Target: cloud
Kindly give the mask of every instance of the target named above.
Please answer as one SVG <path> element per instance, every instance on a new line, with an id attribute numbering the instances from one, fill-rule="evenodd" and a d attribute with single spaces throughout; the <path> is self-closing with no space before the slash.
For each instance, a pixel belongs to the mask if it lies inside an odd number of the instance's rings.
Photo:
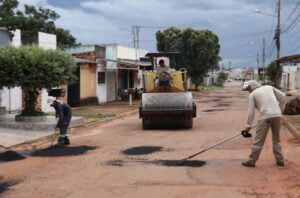
<path id="1" fill-rule="evenodd" d="M 257 8 L 267 13 L 275 13 L 275 0 L 221 0 L 170 0 L 166 1 L 156 0 L 19 0 L 24 4 L 32 4 L 38 6 L 46 7 L 54 10 L 60 14 L 61 18 L 57 21 L 57 25 L 66 29 L 70 29 L 73 35 L 83 44 L 114 43 L 130 44 L 132 40 L 131 29 L 131 25 L 150 26 L 155 26 L 152 28 L 141 28 L 140 37 L 140 43 L 141 47 L 153 52 L 156 48 L 155 33 L 158 30 L 162 30 L 166 27 L 154 27 L 157 26 L 177 26 L 181 28 L 191 26 L 197 29 L 210 29 L 219 36 L 221 45 L 221 56 L 225 59 L 231 58 L 233 65 L 249 61 L 255 64 L 255 55 L 262 50 L 262 38 L 267 38 L 267 54 L 271 54 L 275 25 L 275 18 L 254 13 L 253 10 Z M 282 54 L 291 53 L 296 53 L 296 51 L 290 50 L 297 47 L 295 42 L 289 40 L 295 39 L 296 31 L 282 35 Z M 287 26 L 291 21 L 287 22 L 284 20 L 295 6 L 297 0 L 286 0 L 281 2 L 283 10 L 282 21 L 283 27 Z M 254 56 L 249 58 L 249 53 Z M 298 26 L 294 29 L 299 31 Z M 249 45 L 252 41 L 255 44 Z"/>

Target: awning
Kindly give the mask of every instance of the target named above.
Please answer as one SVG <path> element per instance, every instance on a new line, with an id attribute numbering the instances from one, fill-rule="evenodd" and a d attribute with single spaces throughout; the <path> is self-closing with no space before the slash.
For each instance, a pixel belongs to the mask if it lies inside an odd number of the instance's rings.
<path id="1" fill-rule="evenodd" d="M 282 63 L 286 63 L 290 62 L 295 63 L 300 63 L 300 54 L 298 54 L 296 55 L 286 56 L 281 58 L 277 60 L 277 62 Z"/>

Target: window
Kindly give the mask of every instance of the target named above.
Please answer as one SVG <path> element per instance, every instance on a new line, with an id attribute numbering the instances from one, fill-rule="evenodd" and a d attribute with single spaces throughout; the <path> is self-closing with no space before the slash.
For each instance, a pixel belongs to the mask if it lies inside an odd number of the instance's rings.
<path id="1" fill-rule="evenodd" d="M 105 72 L 98 72 L 98 84 L 105 84 Z"/>

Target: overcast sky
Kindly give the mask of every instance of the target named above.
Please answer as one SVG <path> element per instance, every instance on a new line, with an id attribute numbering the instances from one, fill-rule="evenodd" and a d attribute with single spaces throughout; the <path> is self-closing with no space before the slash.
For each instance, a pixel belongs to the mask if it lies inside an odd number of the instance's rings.
<path id="1" fill-rule="evenodd" d="M 266 38 L 266 50 L 267 64 L 276 57 L 276 52 L 273 40 L 276 21 L 275 17 L 255 13 L 253 9 L 258 9 L 267 14 L 275 15 L 276 0 L 18 0 L 22 4 L 28 4 L 53 9 L 62 16 L 57 22 L 57 25 L 65 29 L 69 29 L 81 44 L 93 44 L 118 43 L 133 46 L 133 37 L 131 33 L 131 29 L 132 25 L 145 26 L 140 29 L 140 47 L 150 51 L 155 51 L 156 47 L 155 32 L 171 26 L 176 26 L 181 28 L 190 27 L 197 29 L 208 29 L 216 33 L 220 39 L 221 51 L 221 56 L 224 62 L 224 66 L 228 66 L 230 61 L 232 67 L 236 67 L 257 66 L 256 59 L 258 53 L 262 54 L 262 39 Z M 284 30 L 295 21 L 300 21 L 300 0 L 282 0 L 282 17 L 281 17 L 283 33 L 282 36 L 282 56 L 300 53 L 300 23 L 290 27 L 289 31 Z"/>

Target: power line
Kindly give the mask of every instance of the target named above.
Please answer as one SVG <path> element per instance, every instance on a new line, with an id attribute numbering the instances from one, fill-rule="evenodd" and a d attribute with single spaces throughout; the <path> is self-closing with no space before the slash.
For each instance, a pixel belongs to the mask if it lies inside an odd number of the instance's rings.
<path id="1" fill-rule="evenodd" d="M 202 22 L 204 21 L 199 21 L 191 23 L 186 24 L 172 25 L 164 25 L 146 26 L 139 26 L 139 27 L 147 29 L 160 29 L 172 27 L 183 27 L 190 26 L 201 25 L 208 26 L 213 25 L 219 23 L 223 23 L 229 21 L 235 20 L 246 17 L 250 15 L 254 14 L 253 10 L 249 10 L 241 13 L 232 15 L 225 17 L 220 18 L 210 22 L 211 21 Z M 267 6 L 266 8 L 262 8 L 264 9 L 268 8 Z"/>

